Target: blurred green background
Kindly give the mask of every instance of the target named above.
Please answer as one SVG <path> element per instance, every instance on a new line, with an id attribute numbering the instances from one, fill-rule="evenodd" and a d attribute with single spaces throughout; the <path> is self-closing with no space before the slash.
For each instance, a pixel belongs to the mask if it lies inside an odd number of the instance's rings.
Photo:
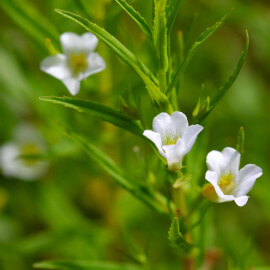
<path id="1" fill-rule="evenodd" d="M 108 0 L 0 0 L 0 111 L 1 119 L 0 145 L 12 140 L 14 129 L 21 124 L 31 124 L 41 132 L 46 142 L 47 150 L 44 154 L 50 165 L 48 172 L 40 180 L 29 182 L 0 175 L 0 270 L 29 270 L 34 262 L 50 259 L 83 259 L 99 261 L 132 262 L 144 261 L 152 269 L 189 269 L 181 263 L 179 256 L 169 245 L 167 237 L 170 220 L 159 216 L 114 183 L 112 179 L 76 145 L 65 137 L 59 129 L 59 124 L 69 127 L 86 137 L 106 152 L 132 176 L 142 181 L 164 178 L 164 167 L 160 168 L 160 161 L 146 142 L 139 138 L 91 116 L 38 100 L 39 96 L 70 96 L 63 83 L 39 70 L 40 61 L 49 55 L 44 40 L 49 37 L 54 46 L 59 49 L 59 35 L 69 30 L 80 34 L 85 32 L 80 26 L 54 12 L 55 8 L 68 10 L 86 17 L 102 26 L 121 41 L 154 71 L 155 66 L 151 47 L 145 37 L 131 19 L 114 1 Z M 253 163 L 263 168 L 264 174 L 256 183 L 250 194 L 250 199 L 245 207 L 239 208 L 234 203 L 216 204 L 208 210 L 197 232 L 200 246 L 205 252 L 205 263 L 214 259 L 214 267 L 204 269 L 266 269 L 270 262 L 270 183 L 269 179 L 270 133 L 270 0 L 184 0 L 172 33 L 172 58 L 179 63 L 179 49 L 176 41 L 179 29 L 183 32 L 185 52 L 205 28 L 213 24 L 233 7 L 233 10 L 224 24 L 213 37 L 204 44 L 193 58 L 185 73 L 179 92 L 180 108 L 190 119 L 199 97 L 203 95 L 213 96 L 232 71 L 245 44 L 245 27 L 249 32 L 251 42 L 247 59 L 235 84 L 204 124 L 205 129 L 187 159 L 194 180 L 203 185 L 206 168 L 205 161 L 206 154 L 212 149 L 221 150 L 227 146 L 236 147 L 239 126 L 243 126 L 246 134 L 245 149 L 242 164 Z M 132 92 L 135 99 L 140 97 L 140 111 L 145 122 L 149 127 L 157 111 L 152 107 L 141 80 L 100 41 L 97 51 L 106 61 L 107 67 L 103 72 L 93 75 L 82 82 L 81 89 L 77 97 L 90 99 L 118 109 L 123 108 L 120 97 L 124 98 Z M 131 2 L 151 24 L 153 13 L 153 1 L 138 0 Z"/>

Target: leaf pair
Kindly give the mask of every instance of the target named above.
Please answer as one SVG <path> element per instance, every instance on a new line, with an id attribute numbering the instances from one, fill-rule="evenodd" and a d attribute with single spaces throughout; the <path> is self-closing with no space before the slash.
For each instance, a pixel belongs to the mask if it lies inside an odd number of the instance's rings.
<path id="1" fill-rule="evenodd" d="M 168 213 L 168 209 L 166 199 L 159 193 L 152 194 L 145 186 L 139 185 L 136 181 L 125 175 L 119 166 L 116 165 L 114 161 L 99 149 L 79 136 L 69 131 L 64 130 L 65 134 L 71 139 L 81 146 L 93 160 L 100 164 L 101 167 L 111 175 L 118 184 L 158 212 L 163 214 Z M 40 97 L 41 100 L 65 106 L 74 109 L 78 111 L 92 114 L 105 121 L 109 122 L 145 139 L 142 135 L 142 129 L 138 123 L 121 112 L 97 103 L 81 99 L 64 97 Z"/>
<path id="2" fill-rule="evenodd" d="M 153 34 L 151 30 L 143 16 L 129 4 L 124 0 L 115 0 L 130 16 L 137 24 L 145 34 L 152 42 L 153 39 Z M 180 5 L 182 2 L 182 0 L 177 0 L 169 1 L 169 3 L 166 1 L 162 0 L 159 2 L 165 2 L 166 6 L 165 10 L 166 14 L 165 19 L 166 17 L 168 33 L 170 33 L 172 29 L 174 23 L 180 7 Z M 163 5 L 163 3 L 160 4 Z"/>
<path id="3" fill-rule="evenodd" d="M 112 159 L 99 149 L 95 146 L 93 144 L 72 132 L 65 129 L 64 132 L 68 137 L 82 147 L 92 160 L 96 161 L 121 187 L 129 191 L 132 195 L 136 197 L 156 211 L 161 214 L 167 214 L 169 212 L 166 199 L 159 193 L 157 192 L 150 191 L 148 187 L 139 183 L 135 180 L 126 175 L 122 170 Z"/>
<path id="4" fill-rule="evenodd" d="M 69 131 L 65 131 L 66 135 L 81 146 L 88 154 L 93 159 L 100 164 L 103 169 L 113 177 L 118 184 L 158 212 L 163 214 L 168 212 L 166 199 L 161 194 L 157 193 L 153 194 L 144 186 L 135 183 L 136 181 L 125 175 L 119 167 L 114 162 L 114 161 L 99 149 L 79 136 Z M 97 103 L 81 99 L 64 97 L 40 97 L 41 100 L 65 106 L 74 109 L 78 111 L 92 114 L 105 121 L 109 122 L 145 139 L 142 135 L 142 129 L 138 123 L 121 112 Z"/>

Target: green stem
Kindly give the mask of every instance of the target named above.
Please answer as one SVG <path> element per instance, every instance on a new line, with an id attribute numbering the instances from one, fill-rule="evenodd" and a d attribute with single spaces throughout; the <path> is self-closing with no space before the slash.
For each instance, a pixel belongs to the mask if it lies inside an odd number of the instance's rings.
<path id="1" fill-rule="evenodd" d="M 175 111 L 179 110 L 177 95 L 176 88 L 174 88 L 172 92 L 171 97 L 170 99 L 173 107 Z"/>
<path id="2" fill-rule="evenodd" d="M 160 91 L 164 93 L 167 87 L 167 83 L 166 72 L 163 72 L 165 71 L 160 69 L 159 74 L 158 78 L 159 76 L 160 90 Z"/>

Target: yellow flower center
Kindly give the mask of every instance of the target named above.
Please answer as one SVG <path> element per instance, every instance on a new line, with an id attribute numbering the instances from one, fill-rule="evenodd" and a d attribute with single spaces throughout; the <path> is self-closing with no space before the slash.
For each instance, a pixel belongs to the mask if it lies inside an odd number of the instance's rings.
<path id="1" fill-rule="evenodd" d="M 230 173 L 228 173 L 226 174 L 221 176 L 219 180 L 218 184 L 225 195 L 227 195 L 231 194 L 235 186 L 234 176 Z"/>
<path id="2" fill-rule="evenodd" d="M 31 143 L 24 145 L 21 150 L 21 155 L 26 157 L 22 159 L 27 165 L 32 166 L 36 164 L 37 162 L 36 158 L 33 157 L 39 154 L 39 150 L 37 146 L 34 144 L 29 144 Z"/>
<path id="3" fill-rule="evenodd" d="M 167 135 L 164 139 L 164 144 L 167 145 L 173 145 L 177 143 L 178 137 L 174 136 L 176 137 L 167 137 Z"/>
<path id="4" fill-rule="evenodd" d="M 88 65 L 88 63 L 86 57 L 84 53 L 76 54 L 74 53 L 70 55 L 69 65 L 74 75 L 78 75 L 79 73 L 83 72 L 87 69 Z"/>

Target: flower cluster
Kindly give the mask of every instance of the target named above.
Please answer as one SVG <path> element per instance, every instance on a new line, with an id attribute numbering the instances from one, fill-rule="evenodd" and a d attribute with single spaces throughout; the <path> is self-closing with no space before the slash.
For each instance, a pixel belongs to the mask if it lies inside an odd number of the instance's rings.
<path id="1" fill-rule="evenodd" d="M 86 33 L 81 36 L 71 33 L 63 33 L 60 38 L 63 54 L 57 54 L 46 58 L 41 64 L 41 69 L 45 72 L 61 80 L 66 86 L 72 95 L 76 95 L 80 87 L 80 81 L 92 74 L 102 71 L 105 67 L 105 62 L 98 54 L 93 52 L 98 44 L 98 39 L 91 33 Z M 222 152 L 212 151 L 207 155 L 207 165 L 209 170 L 206 172 L 205 179 L 211 183 L 216 193 L 215 202 L 235 201 L 238 206 L 246 205 L 248 198 L 247 194 L 253 186 L 257 178 L 262 175 L 262 169 L 254 165 L 250 164 L 239 170 L 240 158 L 240 153 L 233 148 L 227 147 Z M 181 170 L 183 157 L 190 151 L 195 142 L 198 135 L 204 128 L 200 125 L 189 125 L 186 115 L 178 111 L 176 111 L 170 115 L 164 112 L 161 113 L 153 119 L 153 130 L 145 130 L 143 135 L 153 142 L 157 148 L 161 156 L 166 159 L 170 171 L 177 172 Z"/>
<path id="2" fill-rule="evenodd" d="M 233 148 L 227 147 L 222 152 L 216 151 L 211 151 L 207 156 L 207 162 L 208 170 L 205 177 L 213 186 L 217 196 L 215 200 L 217 202 L 234 201 L 239 206 L 243 206 L 247 203 L 248 197 L 246 194 L 251 190 L 257 178 L 262 175 L 262 169 L 255 165 L 251 164 L 247 165 L 239 171 L 240 157 L 240 153 Z M 171 116 L 166 113 L 161 113 L 153 119 L 153 130 L 145 130 L 143 134 L 155 144 L 161 156 L 163 156 L 167 161 L 168 169 L 172 171 L 179 171 L 182 167 L 182 159 L 191 149 L 198 135 L 203 129 L 203 127 L 199 125 L 191 125 L 189 126 L 187 118 L 183 113 L 176 111 Z"/>

